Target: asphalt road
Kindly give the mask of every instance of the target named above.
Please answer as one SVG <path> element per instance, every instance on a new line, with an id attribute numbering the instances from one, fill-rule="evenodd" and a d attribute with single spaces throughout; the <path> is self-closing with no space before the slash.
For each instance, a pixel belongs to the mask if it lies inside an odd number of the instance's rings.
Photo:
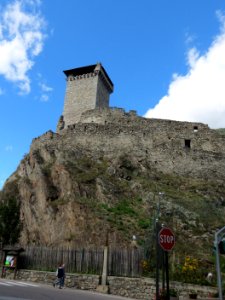
<path id="1" fill-rule="evenodd" d="M 115 296 L 100 294 L 98 293 L 90 292 L 67 288 L 63 289 L 54 288 L 54 287 L 46 285 L 33 283 L 22 281 L 12 280 L 0 279 L 0 300 L 51 300 L 49 299 L 56 300 L 62 299 L 65 300 L 130 300 L 132 299 Z"/>

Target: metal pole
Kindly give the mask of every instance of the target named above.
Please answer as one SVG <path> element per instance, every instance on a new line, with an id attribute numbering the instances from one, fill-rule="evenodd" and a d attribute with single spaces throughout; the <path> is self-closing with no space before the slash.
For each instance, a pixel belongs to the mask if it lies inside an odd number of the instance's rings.
<path id="1" fill-rule="evenodd" d="M 221 273 L 220 268 L 220 261 L 219 252 L 218 243 L 222 240 L 218 238 L 220 237 L 219 236 L 224 230 L 225 232 L 225 226 L 215 233 L 215 239 L 216 255 L 216 263 L 217 279 L 217 283 L 219 295 L 219 300 L 223 300 L 222 289 Z"/>
<path id="2" fill-rule="evenodd" d="M 166 266 L 165 257 L 165 252 L 164 250 L 160 252 L 162 252 L 162 289 L 164 292 L 165 288 L 165 270 Z"/>
<path id="3" fill-rule="evenodd" d="M 160 216 L 160 197 L 161 199 L 164 195 L 164 193 L 163 192 L 159 192 L 159 195 L 157 207 L 157 213 L 155 221 L 155 226 L 156 240 L 155 238 L 156 246 L 156 300 L 159 300 L 159 258 L 159 244 L 158 240 L 159 226 L 158 220 Z"/>
<path id="4" fill-rule="evenodd" d="M 158 219 L 156 219 L 156 224 L 155 222 L 156 230 L 155 228 L 156 237 L 156 241 L 155 239 L 156 245 L 156 300 L 159 300 L 159 252 L 158 235 Z"/>
<path id="5" fill-rule="evenodd" d="M 218 243 L 216 240 L 215 244 L 216 250 L 216 265 L 217 279 L 217 283 L 219 295 L 219 299 L 222 300 L 222 284 L 221 279 L 220 264 L 220 259 L 218 251 Z"/>
<path id="6" fill-rule="evenodd" d="M 167 291 L 166 295 L 166 299 L 168 300 L 170 299 L 169 290 L 169 266 L 168 257 L 168 253 L 169 252 L 165 251 L 165 260 L 166 276 L 166 291 Z"/>

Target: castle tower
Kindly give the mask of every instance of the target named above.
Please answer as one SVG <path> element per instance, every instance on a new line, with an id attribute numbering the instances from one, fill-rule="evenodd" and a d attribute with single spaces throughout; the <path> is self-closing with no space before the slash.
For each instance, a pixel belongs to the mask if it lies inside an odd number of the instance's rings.
<path id="1" fill-rule="evenodd" d="M 65 99 L 64 106 L 63 116 L 61 118 L 61 123 L 63 120 L 63 127 L 79 122 L 81 114 L 86 111 L 97 108 L 104 108 L 109 107 L 109 96 L 113 91 L 113 84 L 105 70 L 101 64 L 97 63 L 98 64 L 72 69 L 64 71 L 64 73 L 67 77 L 67 82 Z"/>

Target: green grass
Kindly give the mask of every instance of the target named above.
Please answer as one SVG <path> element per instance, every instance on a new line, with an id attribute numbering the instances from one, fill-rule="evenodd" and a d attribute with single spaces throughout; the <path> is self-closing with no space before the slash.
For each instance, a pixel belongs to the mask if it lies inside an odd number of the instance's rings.
<path id="1" fill-rule="evenodd" d="M 215 130 L 217 131 L 217 132 L 222 135 L 225 135 L 225 128 L 220 128 Z"/>
<path id="2" fill-rule="evenodd" d="M 89 227 L 98 226 L 102 228 L 102 224 L 121 236 L 128 245 L 133 234 L 138 235 L 138 243 L 144 246 L 152 236 L 157 208 L 157 204 L 160 203 L 160 214 L 159 221 L 174 229 L 177 241 L 175 251 L 181 255 L 188 253 L 209 257 L 211 253 L 211 245 L 213 241 L 209 238 L 202 241 L 201 236 L 223 226 L 225 221 L 225 189 L 224 184 L 218 181 L 198 179 L 179 176 L 175 174 L 166 174 L 159 172 L 146 164 L 142 171 L 137 169 L 132 161 L 126 157 L 120 158 L 118 164 L 114 166 L 115 172 L 109 174 L 107 170 L 113 163 L 104 159 L 95 159 L 82 154 L 78 151 L 63 154 L 62 163 L 71 180 L 72 188 L 76 192 L 68 198 L 61 198 L 60 191 L 53 184 L 52 172 L 53 160 L 48 163 L 41 163 L 42 170 L 48 185 L 48 196 L 49 204 L 57 211 L 58 207 L 66 205 L 71 201 L 83 206 L 88 213 L 90 218 L 87 222 Z M 8 184 L 4 190 L 6 194 L 16 193 L 17 181 L 16 184 Z M 159 192 L 163 192 L 164 196 L 160 198 Z M 98 200 L 99 189 L 102 195 Z M 198 236 L 200 241 L 200 246 L 198 246 Z M 23 179 L 27 184 L 29 180 Z M 23 180 L 18 177 L 18 182 Z M 186 242 L 181 242 L 183 237 Z M 126 180 L 129 174 L 130 179 Z"/>

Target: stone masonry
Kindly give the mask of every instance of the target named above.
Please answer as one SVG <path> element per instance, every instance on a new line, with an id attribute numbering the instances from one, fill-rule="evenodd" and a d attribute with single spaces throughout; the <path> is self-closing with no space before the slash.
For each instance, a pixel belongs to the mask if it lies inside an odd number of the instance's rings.
<path id="1" fill-rule="evenodd" d="M 190 199 L 197 202 L 200 210 L 199 198 L 203 201 L 206 196 L 206 204 L 210 204 L 214 212 L 224 208 L 224 199 L 223 190 L 225 174 L 225 135 L 219 131 L 210 129 L 206 124 L 157 119 L 149 119 L 138 116 L 134 111 L 126 112 L 122 109 L 97 106 L 99 102 L 108 104 L 108 100 L 94 101 L 96 108 L 84 107 L 80 101 L 80 112 L 76 116 L 76 106 L 71 97 L 71 107 L 65 103 L 64 116 L 60 118 L 57 133 L 50 131 L 33 140 L 29 153 L 21 162 L 17 170 L 8 181 L 8 186 L 17 184 L 22 203 L 21 208 L 21 217 L 23 221 L 23 232 L 21 236 L 21 243 L 39 243 L 43 245 L 58 245 L 64 243 L 68 245 L 77 241 L 86 245 L 102 244 L 103 237 L 99 234 L 102 230 L 101 221 L 96 222 L 97 214 L 92 213 L 88 217 L 83 205 L 83 199 L 95 199 L 103 203 L 117 203 L 118 199 L 122 199 L 123 191 L 135 196 L 140 193 L 144 201 L 150 198 L 155 189 L 150 186 L 160 184 L 163 178 L 163 186 L 176 184 L 186 197 L 192 177 L 200 191 L 193 184 L 194 195 L 199 196 Z M 195 215 L 181 204 L 172 205 L 174 199 L 171 194 L 170 199 L 165 205 L 165 211 L 175 208 L 181 224 L 179 228 L 189 241 L 196 241 L 198 236 L 202 243 L 211 239 L 215 226 L 208 230 L 208 225 L 200 227 L 198 221 L 198 211 Z M 90 75 L 91 71 L 86 69 L 80 72 L 88 77 L 71 80 L 71 82 L 88 81 L 90 76 L 102 80 L 99 74 Z M 56 230 L 65 219 L 70 226 L 64 230 Z M 194 220 L 194 229 L 188 230 L 183 225 L 192 224 L 192 213 Z M 80 70 L 73 69 L 68 75 L 72 72 L 73 77 L 79 76 Z M 116 242 L 124 239 L 118 229 Z M 198 225 L 199 230 L 197 234 L 193 231 Z M 83 181 L 79 179 L 79 174 L 83 175 Z M 206 190 L 203 186 L 210 186 Z M 207 191 L 212 188 L 212 193 Z M 69 114 L 71 108 L 71 120 Z M 178 176 L 182 177 L 180 182 Z M 88 231 L 86 226 L 88 222 Z"/>
<path id="2" fill-rule="evenodd" d="M 101 64 L 95 65 L 64 71 L 67 77 L 67 86 L 63 116 L 60 117 L 57 128 L 57 132 L 63 139 L 63 136 L 67 139 L 70 146 L 74 143 L 74 136 L 76 144 L 85 147 L 88 145 L 98 153 L 103 151 L 107 156 L 122 152 L 129 153 L 134 156 L 139 157 L 139 161 L 146 159 L 159 171 L 199 177 L 223 178 L 225 158 L 224 152 L 225 146 L 225 136 L 211 129 L 205 124 L 195 122 L 181 122 L 169 120 L 155 119 L 149 119 L 138 116 L 135 111 L 125 112 L 124 109 L 109 107 L 109 95 L 113 90 L 113 84 Z"/>
<path id="3" fill-rule="evenodd" d="M 79 68 L 63 71 L 67 77 L 67 82 L 65 100 L 63 115 L 61 118 L 61 122 L 63 120 L 65 128 L 66 126 L 79 122 L 81 114 L 86 111 L 91 109 L 109 107 L 109 96 L 113 89 L 113 84 L 102 65 L 99 62 L 98 64 Z"/>
<path id="4" fill-rule="evenodd" d="M 160 171 L 168 173 L 176 173 L 182 175 L 194 175 L 198 177 L 205 177 L 204 175 L 210 173 L 210 175 L 223 178 L 225 157 L 223 149 L 225 149 L 225 136 L 218 133 L 210 128 L 205 124 L 195 122 L 181 122 L 169 120 L 155 119 L 149 119 L 137 116 L 136 111 L 125 112 L 123 108 L 117 108 L 109 107 L 109 96 L 113 89 L 113 84 L 102 65 L 98 64 L 64 71 L 67 77 L 67 85 L 63 115 L 60 117 L 57 128 L 57 133 L 64 136 L 68 135 L 67 140 L 70 136 L 70 133 L 76 136 L 76 144 L 89 145 L 94 149 L 102 151 L 109 154 L 124 151 L 131 154 L 133 152 L 142 159 L 146 158 Z M 71 136 L 70 145 L 74 144 Z M 110 148 L 108 146 L 110 139 Z"/>
<path id="5" fill-rule="evenodd" d="M 133 278 L 124 277 L 108 276 L 109 293 L 113 295 L 127 297 L 139 300 L 151 300 L 155 299 L 155 279 L 143 277 Z M 100 281 L 100 275 L 82 274 L 71 274 L 67 273 L 65 283 L 66 288 L 86 290 L 96 292 L 98 286 Z M 213 294 L 217 292 L 216 288 L 208 286 L 202 286 L 177 282 L 170 282 L 170 288 L 175 288 L 178 292 L 180 299 L 189 299 L 189 293 L 194 291 L 198 294 L 198 298 L 209 298 Z M 20 280 L 51 285 L 55 279 L 55 272 L 51 272 L 30 270 L 21 270 L 23 269 L 17 271 L 16 280 Z M 14 278 L 9 274 L 5 277 L 8 279 L 12 279 Z"/>
<path id="6" fill-rule="evenodd" d="M 193 176 L 201 178 L 224 178 L 225 158 L 224 150 L 225 148 L 225 135 L 221 135 L 215 130 L 209 128 L 206 124 L 157 119 L 149 119 L 137 116 L 134 111 L 127 113 L 121 109 L 107 108 L 109 109 L 97 109 L 84 112 L 81 117 L 79 123 L 67 126 L 67 128 L 58 131 L 58 134 L 53 134 L 53 139 L 51 139 L 51 144 L 56 144 L 62 139 L 65 148 L 78 146 L 82 148 L 88 147 L 94 150 L 96 156 L 101 156 L 101 153 L 108 157 L 113 157 L 115 153 L 129 153 L 131 157 L 136 157 L 140 163 L 142 161 L 147 161 L 159 171 L 166 173 L 173 173 L 184 176 Z M 40 139 L 34 140 L 32 147 L 38 148 L 45 136 L 44 134 Z"/>

